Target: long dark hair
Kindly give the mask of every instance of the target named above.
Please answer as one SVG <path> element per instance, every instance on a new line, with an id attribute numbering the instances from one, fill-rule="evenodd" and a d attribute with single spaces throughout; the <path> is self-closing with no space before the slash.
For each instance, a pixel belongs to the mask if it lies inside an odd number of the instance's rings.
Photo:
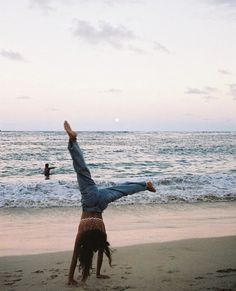
<path id="1" fill-rule="evenodd" d="M 106 255 L 109 261 L 109 265 L 111 266 L 111 251 L 109 247 L 109 242 L 107 242 L 107 235 L 103 231 L 96 229 L 92 230 L 90 230 L 83 233 L 80 239 L 77 252 L 79 261 L 79 270 L 82 270 L 82 281 L 85 281 L 90 274 L 90 270 L 92 269 L 92 265 L 93 257 L 94 253 L 98 251 L 98 250 L 104 252 Z"/>

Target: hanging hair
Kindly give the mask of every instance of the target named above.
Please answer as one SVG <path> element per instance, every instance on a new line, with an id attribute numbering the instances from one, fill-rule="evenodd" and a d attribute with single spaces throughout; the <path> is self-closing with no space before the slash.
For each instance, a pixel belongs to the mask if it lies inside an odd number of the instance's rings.
<path id="1" fill-rule="evenodd" d="M 109 247 L 109 242 L 107 242 L 107 237 L 106 233 L 98 229 L 92 229 L 94 230 L 90 230 L 83 233 L 80 239 L 77 252 L 79 261 L 79 270 L 82 270 L 82 281 L 85 281 L 90 274 L 90 270 L 92 269 L 92 264 L 94 253 L 98 251 L 98 250 L 104 252 L 108 259 L 110 267 L 111 265 L 111 251 Z"/>

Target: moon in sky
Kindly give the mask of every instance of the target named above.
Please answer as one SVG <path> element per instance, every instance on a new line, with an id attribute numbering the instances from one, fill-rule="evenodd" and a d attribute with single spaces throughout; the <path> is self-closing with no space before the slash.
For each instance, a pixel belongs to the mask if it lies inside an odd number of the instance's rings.
<path id="1" fill-rule="evenodd" d="M 115 122 L 118 123 L 119 122 L 119 118 L 115 118 Z"/>

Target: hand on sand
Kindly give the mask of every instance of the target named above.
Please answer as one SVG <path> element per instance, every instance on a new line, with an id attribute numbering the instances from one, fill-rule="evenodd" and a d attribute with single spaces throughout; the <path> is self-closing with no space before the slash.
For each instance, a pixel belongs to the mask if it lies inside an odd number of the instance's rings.
<path id="1" fill-rule="evenodd" d="M 99 279 L 109 279 L 110 277 L 106 275 L 105 275 L 100 274 L 95 276 Z"/>
<path id="2" fill-rule="evenodd" d="M 68 281 L 68 285 L 74 285 L 74 286 L 78 285 L 78 282 L 77 281 L 73 279 L 69 279 Z"/>
<path id="3" fill-rule="evenodd" d="M 69 135 L 70 139 L 76 139 L 77 135 L 77 133 L 71 129 L 70 125 L 66 120 L 64 123 L 64 128 L 68 135 Z"/>
<path id="4" fill-rule="evenodd" d="M 149 181 L 145 184 L 147 185 L 147 190 L 151 192 L 156 192 L 156 190 L 153 185 L 151 181 Z"/>

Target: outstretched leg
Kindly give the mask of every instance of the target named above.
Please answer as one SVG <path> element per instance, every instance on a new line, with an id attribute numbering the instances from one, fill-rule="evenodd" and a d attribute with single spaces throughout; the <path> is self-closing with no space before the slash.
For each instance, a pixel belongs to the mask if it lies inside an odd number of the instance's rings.
<path id="1" fill-rule="evenodd" d="M 147 190 L 152 192 L 156 192 L 156 190 L 153 185 L 151 181 L 147 181 L 149 182 L 129 182 L 114 186 L 115 187 L 104 188 L 106 189 L 100 189 L 99 192 L 101 199 L 104 203 L 104 209 L 106 208 L 109 203 L 119 199 L 124 196 L 130 195 L 143 191 Z"/>

